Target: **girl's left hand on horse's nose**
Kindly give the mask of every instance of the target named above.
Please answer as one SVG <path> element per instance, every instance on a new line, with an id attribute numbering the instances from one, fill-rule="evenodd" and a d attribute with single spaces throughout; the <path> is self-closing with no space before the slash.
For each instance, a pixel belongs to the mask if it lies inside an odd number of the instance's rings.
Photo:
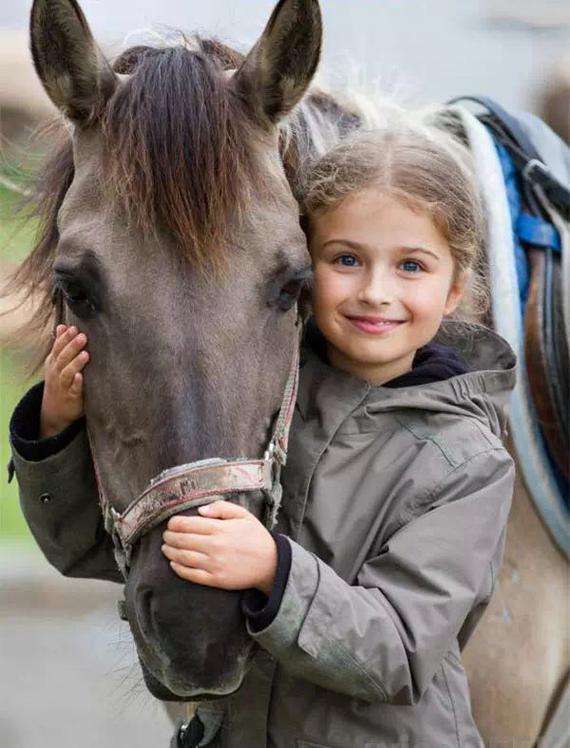
<path id="1" fill-rule="evenodd" d="M 275 541 L 263 524 L 245 508 L 227 501 L 217 501 L 198 509 L 201 516 L 177 516 L 170 519 L 163 535 L 164 543 L 162 550 L 175 574 L 188 581 L 224 589 L 241 589 L 256 588 L 267 594 L 271 592 L 277 565 L 277 549 Z"/>

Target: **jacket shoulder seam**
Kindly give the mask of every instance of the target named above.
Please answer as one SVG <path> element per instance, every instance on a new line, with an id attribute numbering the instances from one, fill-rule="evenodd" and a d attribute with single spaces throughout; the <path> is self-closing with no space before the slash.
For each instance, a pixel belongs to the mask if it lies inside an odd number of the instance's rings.
<path id="1" fill-rule="evenodd" d="M 497 445 L 489 448 L 480 450 L 458 464 L 453 465 L 451 469 L 447 471 L 435 485 L 436 486 L 427 487 L 411 504 L 407 506 L 401 517 L 405 523 L 417 516 L 417 510 L 421 510 L 425 506 L 426 502 L 436 499 L 438 493 L 447 480 L 457 471 L 465 466 L 477 458 L 494 452 L 503 452 L 508 455 L 509 454 L 505 448 Z"/>
<path id="2" fill-rule="evenodd" d="M 451 467 L 458 467 L 466 462 L 471 457 L 463 458 L 454 447 L 449 439 L 433 429 L 414 423 L 414 419 L 408 418 L 401 415 L 396 415 L 395 418 L 399 424 L 409 432 L 417 441 L 429 442 L 433 444 L 443 456 Z M 472 426 L 476 432 L 481 437 L 484 442 L 485 448 L 496 448 L 498 445 L 493 442 L 485 432 L 481 425 L 476 422 Z"/>
<path id="3" fill-rule="evenodd" d="M 495 452 L 503 452 L 508 455 L 507 450 L 501 446 L 494 446 L 489 448 L 480 450 L 472 454 L 460 463 L 455 465 L 452 469 L 448 471 L 436 485 L 436 486 L 428 490 L 427 495 L 428 497 L 433 498 L 445 482 L 447 480 L 458 470 L 469 464 L 478 457 Z"/>

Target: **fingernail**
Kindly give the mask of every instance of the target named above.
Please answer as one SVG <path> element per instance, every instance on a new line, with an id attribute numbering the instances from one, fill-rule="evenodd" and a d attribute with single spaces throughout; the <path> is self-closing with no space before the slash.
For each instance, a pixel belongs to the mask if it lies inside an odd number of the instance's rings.
<path id="1" fill-rule="evenodd" d="M 210 509 L 210 506 L 208 505 L 204 505 L 206 506 L 202 506 L 198 507 L 198 512 L 203 513 L 201 514 L 207 513 L 205 514 L 209 513 Z"/>

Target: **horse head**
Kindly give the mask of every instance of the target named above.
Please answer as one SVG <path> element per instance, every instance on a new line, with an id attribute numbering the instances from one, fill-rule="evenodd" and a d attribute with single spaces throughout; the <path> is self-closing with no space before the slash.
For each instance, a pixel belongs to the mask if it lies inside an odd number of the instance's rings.
<path id="1" fill-rule="evenodd" d="M 176 47 L 129 49 L 111 66 L 99 49 L 76 0 L 35 0 L 31 17 L 31 49 L 36 70 L 48 95 L 69 121 L 70 139 L 55 159 L 51 174 L 51 216 L 38 249 L 51 273 L 49 292 L 58 303 L 57 321 L 75 325 L 88 335 L 91 360 L 85 371 L 85 411 L 102 494 L 114 512 L 121 514 L 163 470 L 210 458 L 250 458 L 262 456 L 282 401 L 297 342 L 296 300 L 311 265 L 299 223 L 299 209 L 287 181 L 279 154 L 278 126 L 304 94 L 315 72 L 320 52 L 321 26 L 317 0 L 280 0 L 262 36 L 244 59 L 212 42 L 200 41 Z M 240 611 L 240 593 L 191 584 L 175 576 L 161 550 L 165 518 L 139 535 L 131 550 L 125 588 L 128 617 L 149 689 L 160 699 L 185 700 L 229 694 L 240 687 L 251 646 Z M 263 492 L 237 490 L 228 496 L 262 517 Z"/>

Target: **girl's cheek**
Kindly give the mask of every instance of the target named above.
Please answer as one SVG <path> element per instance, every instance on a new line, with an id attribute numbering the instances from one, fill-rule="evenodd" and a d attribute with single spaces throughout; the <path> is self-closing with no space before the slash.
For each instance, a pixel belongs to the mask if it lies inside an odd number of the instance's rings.
<path id="1" fill-rule="evenodd" d="M 313 294 L 313 305 L 324 309 L 334 308 L 342 299 L 344 295 L 341 289 L 340 289 L 332 283 L 328 284 L 325 281 L 323 284 L 318 286 L 316 284 Z"/>
<path id="2" fill-rule="evenodd" d="M 343 273 L 338 270 L 333 265 L 322 269 L 321 271 L 315 274 L 314 285 L 319 295 L 334 298 L 345 295 L 352 292 L 358 284 L 358 276 L 353 273 Z"/>
<path id="3" fill-rule="evenodd" d="M 334 279 L 331 273 L 327 273 L 326 269 L 321 268 L 314 272 L 313 283 L 313 300 L 319 300 L 324 299 L 330 295 L 331 289 L 334 285 Z"/>
<path id="4" fill-rule="evenodd" d="M 415 289 L 408 289 L 407 300 L 407 304 L 418 316 L 431 317 L 443 316 L 445 304 L 447 296 L 444 288 L 437 284 L 425 283 L 427 284 L 415 284 Z"/>

